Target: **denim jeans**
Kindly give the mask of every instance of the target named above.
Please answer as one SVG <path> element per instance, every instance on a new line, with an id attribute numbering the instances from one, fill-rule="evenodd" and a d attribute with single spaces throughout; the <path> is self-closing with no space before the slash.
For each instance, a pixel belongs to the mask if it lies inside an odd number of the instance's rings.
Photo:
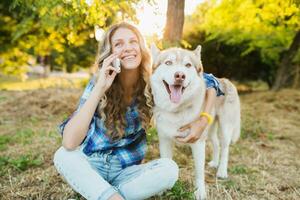
<path id="1" fill-rule="evenodd" d="M 118 156 L 112 154 L 111 151 L 103 152 L 96 152 L 89 156 L 85 155 L 80 148 L 72 151 L 68 151 L 64 147 L 60 147 L 56 152 L 54 156 L 54 164 L 59 173 L 63 176 L 69 185 L 77 192 L 87 199 L 96 200 L 106 200 L 118 192 L 125 200 L 135 200 L 146 199 L 167 189 L 172 188 L 178 178 L 178 167 L 176 163 L 170 159 L 164 158 L 157 159 L 144 164 L 135 165 L 122 169 L 120 162 L 117 157 Z"/>

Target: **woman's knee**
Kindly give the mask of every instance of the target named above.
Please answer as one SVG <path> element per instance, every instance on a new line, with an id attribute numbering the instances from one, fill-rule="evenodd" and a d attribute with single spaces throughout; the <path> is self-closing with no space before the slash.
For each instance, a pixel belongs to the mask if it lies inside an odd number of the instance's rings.
<path id="1" fill-rule="evenodd" d="M 71 150 L 67 150 L 63 147 L 61 147 L 55 152 L 54 156 L 53 161 L 56 168 L 61 167 L 65 164 L 68 163 L 70 163 L 77 162 L 75 161 L 81 158 L 79 150 L 75 150 L 69 151 Z"/>
<path id="2" fill-rule="evenodd" d="M 171 160 L 173 159 L 166 158 L 163 158 L 159 159 L 159 160 L 162 167 L 162 170 L 164 178 L 167 182 L 168 188 L 172 188 L 177 180 L 178 180 L 179 174 L 179 168 L 175 161 Z"/>
<path id="3" fill-rule="evenodd" d="M 65 158 L 67 154 L 67 150 L 63 147 L 60 147 L 55 153 L 53 159 L 54 164 L 59 163 Z"/>

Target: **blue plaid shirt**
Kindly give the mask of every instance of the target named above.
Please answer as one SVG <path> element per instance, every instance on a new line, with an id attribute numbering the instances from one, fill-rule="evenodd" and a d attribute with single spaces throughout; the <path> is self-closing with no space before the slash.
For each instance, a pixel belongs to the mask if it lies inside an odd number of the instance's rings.
<path id="1" fill-rule="evenodd" d="M 138 164 L 141 162 L 145 155 L 147 147 L 146 144 L 146 134 L 144 129 L 142 128 L 138 113 L 136 102 L 135 101 L 127 108 L 127 112 L 125 113 L 125 117 L 127 124 L 125 128 L 125 136 L 119 140 L 115 141 L 111 141 L 110 137 L 106 134 L 107 130 L 104 124 L 103 120 L 101 120 L 97 112 L 95 112 L 90 124 L 88 132 L 86 137 L 83 142 L 83 152 L 88 156 L 95 152 L 100 151 L 107 151 L 112 153 L 116 155 L 120 161 L 123 168 L 130 166 L 134 164 Z M 59 125 L 59 132 L 63 134 L 64 127 L 74 114 L 78 112 L 90 95 L 95 83 L 94 77 L 89 82 L 84 91 L 81 97 L 78 105 L 76 111 Z M 204 78 L 207 88 L 215 88 L 217 92 L 217 96 L 225 94 L 220 89 L 218 80 L 211 74 L 204 73 Z"/>
<path id="2" fill-rule="evenodd" d="M 225 95 L 222 91 L 220 87 L 220 83 L 219 82 L 215 76 L 211 74 L 203 73 L 204 80 L 206 84 L 207 89 L 211 88 L 215 88 L 217 95 L 217 96 L 224 95 Z"/>
<path id="3" fill-rule="evenodd" d="M 136 164 L 140 163 L 144 157 L 146 152 L 146 135 L 145 130 L 141 127 L 141 122 L 138 115 L 137 105 L 136 105 L 135 100 L 127 109 L 125 116 L 126 122 L 125 132 L 125 136 L 119 140 L 115 141 L 111 141 L 110 137 L 106 134 L 107 130 L 104 124 L 104 120 L 101 120 L 97 112 L 95 112 L 90 124 L 88 132 L 86 137 L 83 142 L 83 152 L 88 156 L 95 152 L 100 151 L 106 151 L 116 155 L 120 161 L 123 168 Z M 78 112 L 88 98 L 95 84 L 93 77 L 86 87 L 81 97 L 77 108 L 75 112 L 61 124 L 59 126 L 59 132 L 62 134 L 65 126 L 75 113 Z"/>

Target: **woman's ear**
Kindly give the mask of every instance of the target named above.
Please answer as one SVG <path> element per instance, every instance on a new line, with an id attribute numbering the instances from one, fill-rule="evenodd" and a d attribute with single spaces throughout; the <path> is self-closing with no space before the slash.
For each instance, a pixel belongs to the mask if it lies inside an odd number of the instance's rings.
<path id="1" fill-rule="evenodd" d="M 154 64 L 156 59 L 160 53 L 160 51 L 154 43 L 152 43 L 150 49 L 151 49 L 151 53 L 153 62 Z"/>

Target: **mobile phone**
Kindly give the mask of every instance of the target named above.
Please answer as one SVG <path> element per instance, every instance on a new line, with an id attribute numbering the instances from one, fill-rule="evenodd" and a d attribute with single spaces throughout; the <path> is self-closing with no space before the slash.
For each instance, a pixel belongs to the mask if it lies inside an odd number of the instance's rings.
<path id="1" fill-rule="evenodd" d="M 121 62 L 119 58 L 117 58 L 113 60 L 112 65 L 116 70 L 117 68 L 118 74 L 121 70 Z"/>

